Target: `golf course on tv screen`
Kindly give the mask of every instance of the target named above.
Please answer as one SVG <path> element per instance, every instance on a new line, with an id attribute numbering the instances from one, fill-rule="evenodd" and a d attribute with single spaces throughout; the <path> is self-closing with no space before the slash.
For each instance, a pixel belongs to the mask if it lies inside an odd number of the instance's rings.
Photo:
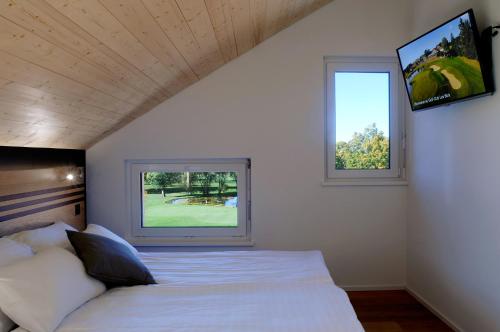
<path id="1" fill-rule="evenodd" d="M 486 89 L 481 69 L 475 37 L 475 23 L 470 11 L 462 15 L 399 49 L 398 52 L 408 93 L 413 110 L 420 110 L 426 108 L 449 103 L 485 93 Z"/>

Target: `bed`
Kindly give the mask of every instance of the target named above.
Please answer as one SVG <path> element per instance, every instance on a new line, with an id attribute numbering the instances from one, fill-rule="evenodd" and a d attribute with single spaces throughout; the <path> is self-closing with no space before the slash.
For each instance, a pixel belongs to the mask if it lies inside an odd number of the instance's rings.
<path id="1" fill-rule="evenodd" d="M 19 301 L 13 303 L 28 313 L 19 317 L 41 318 L 43 309 L 57 308 L 64 312 L 54 325 L 57 332 L 158 332 L 162 331 L 199 332 L 249 331 L 256 332 L 280 331 L 295 332 L 354 332 L 363 330 L 344 291 L 333 283 L 320 252 L 240 251 L 174 253 L 139 253 L 132 248 L 153 275 L 158 284 L 154 285 L 116 288 L 106 291 L 104 285 L 99 293 L 70 307 L 64 300 L 77 297 L 77 291 L 87 277 L 80 261 L 72 255 L 67 259 L 76 260 L 80 270 L 78 279 L 67 271 L 75 272 L 59 260 L 51 261 L 54 268 L 43 265 L 41 269 L 32 273 L 20 274 L 21 278 L 36 278 L 30 285 L 36 292 L 33 297 L 21 296 L 28 303 L 22 306 Z M 59 247 L 74 252 L 66 234 L 67 229 L 90 231 L 85 221 L 85 171 L 84 153 L 75 157 L 69 151 L 50 159 L 50 163 L 32 161 L 31 151 L 25 151 L 10 163 L 0 165 L 0 237 L 13 237 L 13 241 L 4 241 L 4 248 L 0 256 L 4 261 L 0 267 L 4 272 L 14 266 L 31 264 L 52 248 Z M 0 309 L 0 329 L 9 330 L 14 322 Z M 126 241 L 108 231 L 100 234 L 122 243 Z M 53 302 L 47 302 L 52 294 L 48 284 L 55 285 Z M 27 308 L 37 300 L 42 304 L 32 311 Z M 11 253 L 16 261 L 5 263 L 7 253 Z M 80 174 L 69 183 L 66 174 Z M 13 279 L 20 282 L 19 291 L 27 290 L 22 280 Z M 44 274 L 54 278 L 40 279 Z M 58 280 L 67 288 L 59 287 Z M 57 298 L 59 290 L 63 295 Z M 61 304 L 52 306 L 47 303 Z M 24 331 L 19 327 L 16 332 Z M 74 286 L 68 287 L 70 281 Z"/>
<path id="2" fill-rule="evenodd" d="M 164 331 L 197 331 L 210 332 L 239 331 L 336 332 L 363 331 L 345 292 L 334 284 L 324 263 L 321 253 L 317 251 L 289 252 L 277 251 L 226 251 L 201 253 L 141 253 L 140 257 L 156 278 L 158 285 L 113 289 L 88 302 L 65 318 L 56 331 L 61 332 L 86 331 L 90 332 L 139 331 L 143 332 Z"/>

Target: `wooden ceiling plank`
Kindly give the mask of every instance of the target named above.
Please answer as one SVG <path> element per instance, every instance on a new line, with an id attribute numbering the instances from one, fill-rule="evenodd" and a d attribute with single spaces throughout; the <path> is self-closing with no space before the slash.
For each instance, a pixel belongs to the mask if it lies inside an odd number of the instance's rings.
<path id="1" fill-rule="evenodd" d="M 75 122 L 78 122 L 80 118 L 94 121 L 97 126 L 113 126 L 127 115 L 114 112 L 107 111 L 84 104 L 73 104 L 69 103 L 65 100 L 43 93 L 42 97 L 38 98 L 29 94 L 24 92 L 25 86 L 21 88 L 7 88 L 0 89 L 0 110 L 5 114 L 14 115 L 17 113 L 37 119 L 42 119 L 46 118 L 53 119 L 62 118 L 70 120 L 72 117 Z M 17 86 L 17 83 L 12 84 Z"/>
<path id="2" fill-rule="evenodd" d="M 163 77 L 162 85 L 167 87 L 170 91 L 177 92 L 189 85 L 198 80 L 198 78 L 185 60 L 153 18 L 142 2 L 137 0 L 101 0 L 102 5 L 107 8 L 124 27 L 154 56 L 169 70 L 170 75 Z"/>
<path id="3" fill-rule="evenodd" d="M 0 89 L 9 84 L 13 82 L 11 81 L 6 79 L 0 78 Z"/>
<path id="4" fill-rule="evenodd" d="M 83 59 L 104 71 L 109 75 L 129 86 L 140 91 L 143 95 L 150 96 L 160 92 L 160 86 L 136 68 L 132 66 L 122 59 L 120 55 L 105 47 L 68 18 L 60 13 L 42 0 L 16 2 L 12 0 L 0 2 L 0 11 L 1 15 L 44 39 L 74 55 Z"/>
<path id="5" fill-rule="evenodd" d="M 287 17 L 287 8 L 288 0 L 273 0 L 267 2 L 266 25 L 264 33 L 264 40 L 272 36 L 277 33 L 280 29 L 282 25 L 283 20 L 283 16 Z"/>
<path id="6" fill-rule="evenodd" d="M 222 55 L 216 60 L 209 59 L 201 48 L 192 31 L 190 26 L 186 21 L 182 13 L 175 0 L 143 0 L 144 4 L 155 20 L 159 25 L 186 60 L 198 77 L 204 77 L 210 73 L 223 63 Z M 210 54 L 213 55 L 212 51 Z"/>
<path id="7" fill-rule="evenodd" d="M 27 137 L 35 135 L 43 132 L 51 135 L 58 136 L 58 133 L 67 136 L 68 133 L 72 133 L 77 130 L 80 134 L 84 134 L 91 138 L 96 136 L 102 134 L 103 130 L 97 130 L 94 128 L 91 129 L 80 126 L 76 127 L 70 127 L 63 123 L 56 123 L 49 121 L 40 121 L 34 124 L 30 124 L 27 128 L 26 123 L 4 119 L 2 119 L 2 124 L 0 124 L 0 132 L 8 128 L 8 132 L 15 133 L 20 136 L 24 136 Z"/>
<path id="8" fill-rule="evenodd" d="M 119 54 L 145 74 L 159 84 L 163 86 L 165 79 L 172 76 L 168 69 L 164 66 L 161 61 L 152 55 L 98 0 L 47 0 L 47 2 L 60 12 L 71 19 L 82 28 Z M 173 94 L 172 90 L 167 93 Z"/>
<path id="9" fill-rule="evenodd" d="M 97 88 L 103 92 L 121 100 L 135 103 L 139 103 L 148 98 L 118 81 L 114 80 L 103 72 L 60 48 L 44 40 L 27 30 L 0 16 L 0 49 L 17 57 L 58 73 L 88 86 Z"/>
<path id="10" fill-rule="evenodd" d="M 225 62 L 228 62 L 238 56 L 235 36 L 233 28 L 233 24 L 231 14 L 231 9 L 228 0 L 205 0 L 205 2 L 218 43 L 219 47 Z"/>
<path id="11" fill-rule="evenodd" d="M 94 119 L 88 119 L 73 115 L 60 115 L 54 116 L 48 113 L 40 114 L 37 109 L 33 110 L 29 107 L 23 107 L 24 112 L 15 112 L 16 107 L 4 112 L 0 112 L 0 121 L 9 121 L 26 124 L 30 126 L 39 126 L 46 124 L 48 124 L 42 127 L 50 127 L 51 125 L 55 127 L 62 127 L 71 129 L 86 130 L 94 132 L 102 132 L 109 129 L 109 125 L 104 123 L 100 123 Z M 5 103 L 1 102 L 2 106 Z"/>
<path id="12" fill-rule="evenodd" d="M 282 6 L 280 11 L 280 15 L 278 21 L 278 31 L 280 31 L 288 27 L 290 24 L 292 17 L 297 14 L 295 14 L 296 2 L 299 1 L 304 1 L 302 0 L 282 0 Z"/>
<path id="13" fill-rule="evenodd" d="M 253 48 L 256 44 L 254 37 L 254 26 L 251 17 L 250 4 L 249 0 L 229 0 L 230 4 L 233 26 L 237 44 L 238 55 L 242 54 Z"/>
<path id="14" fill-rule="evenodd" d="M 266 23 L 267 11 L 267 0 L 250 0 L 250 14 L 252 22 L 254 34 L 255 43 L 258 44 L 262 42 L 265 38 Z"/>
<path id="15" fill-rule="evenodd" d="M 208 66 L 215 69 L 224 64 L 224 59 L 221 53 L 212 23 L 204 0 L 177 0 L 176 2 L 188 26 L 196 41 L 204 60 Z"/>
<path id="16" fill-rule="evenodd" d="M 83 142 L 89 142 L 94 134 L 90 134 L 74 130 L 66 129 L 61 129 L 51 128 L 48 130 L 38 127 L 29 132 L 23 133 L 24 135 L 13 135 L 13 133 L 9 133 L 10 138 L 6 144 L 12 146 L 42 147 L 49 146 L 56 148 L 84 148 Z M 0 127 L 0 137 L 2 135 Z M 22 129 L 22 127 L 18 129 Z"/>
<path id="17" fill-rule="evenodd" d="M 55 120 L 59 119 L 63 119 L 68 121 L 72 119 L 76 123 L 79 121 L 76 119 L 85 119 L 85 121 L 93 121 L 97 127 L 101 127 L 112 126 L 121 120 L 125 116 L 115 116 L 111 117 L 111 115 L 92 112 L 91 110 L 71 107 L 62 107 L 58 105 L 54 106 L 49 103 L 44 104 L 37 102 L 33 102 L 27 98 L 22 98 L 18 97 L 14 99 L 0 90 L 0 107 L 2 114 L 9 115 L 9 119 L 18 114 L 22 114 L 20 118 L 47 119 L 51 119 Z"/>
<path id="18" fill-rule="evenodd" d="M 313 2 L 312 3 L 309 11 L 308 14 L 324 6 L 333 1 L 334 0 L 309 0 Z"/>
<path id="19" fill-rule="evenodd" d="M 102 118 L 102 121 L 110 120 L 112 121 L 121 118 L 129 112 L 119 112 L 110 110 L 85 103 L 82 99 L 68 98 L 55 95 L 48 92 L 15 82 L 11 82 L 0 89 L 0 95 L 2 95 L 4 99 L 10 98 L 9 102 L 16 104 L 20 103 L 24 100 L 29 100 L 31 106 L 35 106 L 37 105 L 54 113 L 65 113 L 84 112 L 94 117 L 98 117 Z"/>
<path id="20" fill-rule="evenodd" d="M 333 1 L 331 0 L 294 0 L 294 4 L 292 9 L 290 10 L 288 19 L 287 20 L 287 26 L 289 26 L 308 15 L 314 11 L 327 3 Z"/>
<path id="21" fill-rule="evenodd" d="M 63 128 L 67 128 L 73 130 L 86 130 L 95 134 L 97 133 L 101 133 L 109 129 L 109 126 L 101 124 L 101 125 L 93 121 L 86 119 L 76 118 L 79 121 L 74 121 L 75 119 L 74 117 L 70 117 L 64 118 L 60 117 L 54 118 L 48 118 L 40 117 L 36 118 L 30 115 L 27 111 L 27 115 L 23 115 L 11 113 L 0 113 L 0 119 L 2 122 L 6 121 L 10 121 L 19 123 L 23 124 L 28 127 L 35 126 L 47 128 L 54 127 Z"/>
<path id="22" fill-rule="evenodd" d="M 93 123 L 89 123 L 91 124 L 86 126 L 82 123 L 73 121 L 67 121 L 58 117 L 57 122 L 53 119 L 43 119 L 37 122 L 35 125 L 44 128 L 60 128 L 73 130 L 77 130 L 81 132 L 87 132 L 90 136 L 97 135 L 101 133 L 107 129 L 101 126 L 97 126 Z"/>
<path id="23" fill-rule="evenodd" d="M 122 101 L 106 94 L 63 76 L 6 53 L 0 50 L 0 77 L 13 81 L 57 95 L 62 96 L 67 96 L 81 99 L 92 105 L 118 112 L 128 112 L 134 109 L 134 104 Z"/>
<path id="24" fill-rule="evenodd" d="M 0 119 L 7 119 L 7 120 L 23 122 L 29 124 L 35 123 L 41 119 L 42 119 L 42 116 L 36 113 L 34 115 L 32 112 L 26 111 L 26 107 L 17 106 L 19 105 L 12 106 L 7 103 L 0 102 L 0 110 L 1 108 L 0 115 Z M 8 108 L 4 110 L 2 109 L 4 105 L 8 105 Z"/>
<path id="25" fill-rule="evenodd" d="M 289 10 L 289 13 L 287 19 L 287 25 L 290 25 L 297 21 L 305 15 L 310 9 L 313 1 L 309 0 L 294 0 L 292 6 Z"/>
<path id="26" fill-rule="evenodd" d="M 103 116 L 88 114 L 81 110 L 75 109 L 69 112 L 67 111 L 63 112 L 59 109 L 49 109 L 36 104 L 34 105 L 30 105 L 24 101 L 16 101 L 15 103 L 10 99 L 5 99 L 4 96 L 0 96 L 0 107 L 9 107 L 2 110 L 2 113 L 10 119 L 15 119 L 17 114 L 23 115 L 16 118 L 25 119 L 29 117 L 38 120 L 43 120 L 48 119 L 54 121 L 62 120 L 68 122 L 72 120 L 74 123 L 78 123 L 77 119 L 82 118 L 86 119 L 89 121 L 93 121 L 97 127 L 102 127 L 111 126 L 118 122 L 120 118 L 113 120 L 108 119 L 104 121 Z"/>
<path id="27" fill-rule="evenodd" d="M 0 131 L 5 132 L 15 132 L 17 135 L 27 137 L 34 135 L 37 131 L 42 130 L 46 131 L 51 130 L 58 131 L 63 130 L 67 130 L 67 128 L 54 127 L 50 128 L 42 128 L 36 125 L 36 123 L 31 124 L 28 126 L 25 125 L 25 122 L 12 120 L 2 119 L 0 126 Z"/>
<path id="28" fill-rule="evenodd" d="M 42 107 L 47 107 L 51 111 L 59 113 L 63 113 L 65 112 L 70 114 L 77 110 L 84 112 L 94 117 L 100 117 L 103 122 L 107 119 L 113 120 L 121 117 L 125 114 L 104 109 L 86 104 L 79 100 L 75 101 L 70 99 L 66 99 L 55 95 L 50 94 L 41 90 L 32 88 L 15 82 L 12 82 L 0 89 L 0 96 L 7 98 L 11 98 L 13 103 L 19 103 L 23 100 L 29 100 L 30 105 L 39 105 Z"/>

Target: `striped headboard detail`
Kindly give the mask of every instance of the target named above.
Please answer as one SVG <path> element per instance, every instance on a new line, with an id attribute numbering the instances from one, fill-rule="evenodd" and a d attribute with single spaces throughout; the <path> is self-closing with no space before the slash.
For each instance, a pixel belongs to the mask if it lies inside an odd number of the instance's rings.
<path id="1" fill-rule="evenodd" d="M 69 154 L 65 150 L 10 148 L 0 147 L 0 237 L 23 230 L 41 227 L 58 221 L 62 221 L 81 229 L 85 227 L 85 183 L 84 150 L 80 153 L 83 157 L 74 158 L 75 149 Z M 33 152 L 33 150 L 46 150 L 42 158 L 32 158 L 38 154 Z M 2 153 L 6 149 L 16 152 L 8 155 Z"/>

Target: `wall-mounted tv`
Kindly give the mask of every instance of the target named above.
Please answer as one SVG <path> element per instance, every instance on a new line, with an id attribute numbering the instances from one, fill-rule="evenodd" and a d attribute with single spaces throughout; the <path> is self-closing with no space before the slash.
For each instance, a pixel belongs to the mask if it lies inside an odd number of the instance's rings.
<path id="1" fill-rule="evenodd" d="M 471 9 L 465 12 L 403 46 L 397 50 L 412 110 L 417 111 L 478 97 L 492 93 L 492 87 L 488 86 L 485 75 L 490 75 L 489 70 L 481 60 L 480 51 L 480 39 L 473 11 Z"/>

